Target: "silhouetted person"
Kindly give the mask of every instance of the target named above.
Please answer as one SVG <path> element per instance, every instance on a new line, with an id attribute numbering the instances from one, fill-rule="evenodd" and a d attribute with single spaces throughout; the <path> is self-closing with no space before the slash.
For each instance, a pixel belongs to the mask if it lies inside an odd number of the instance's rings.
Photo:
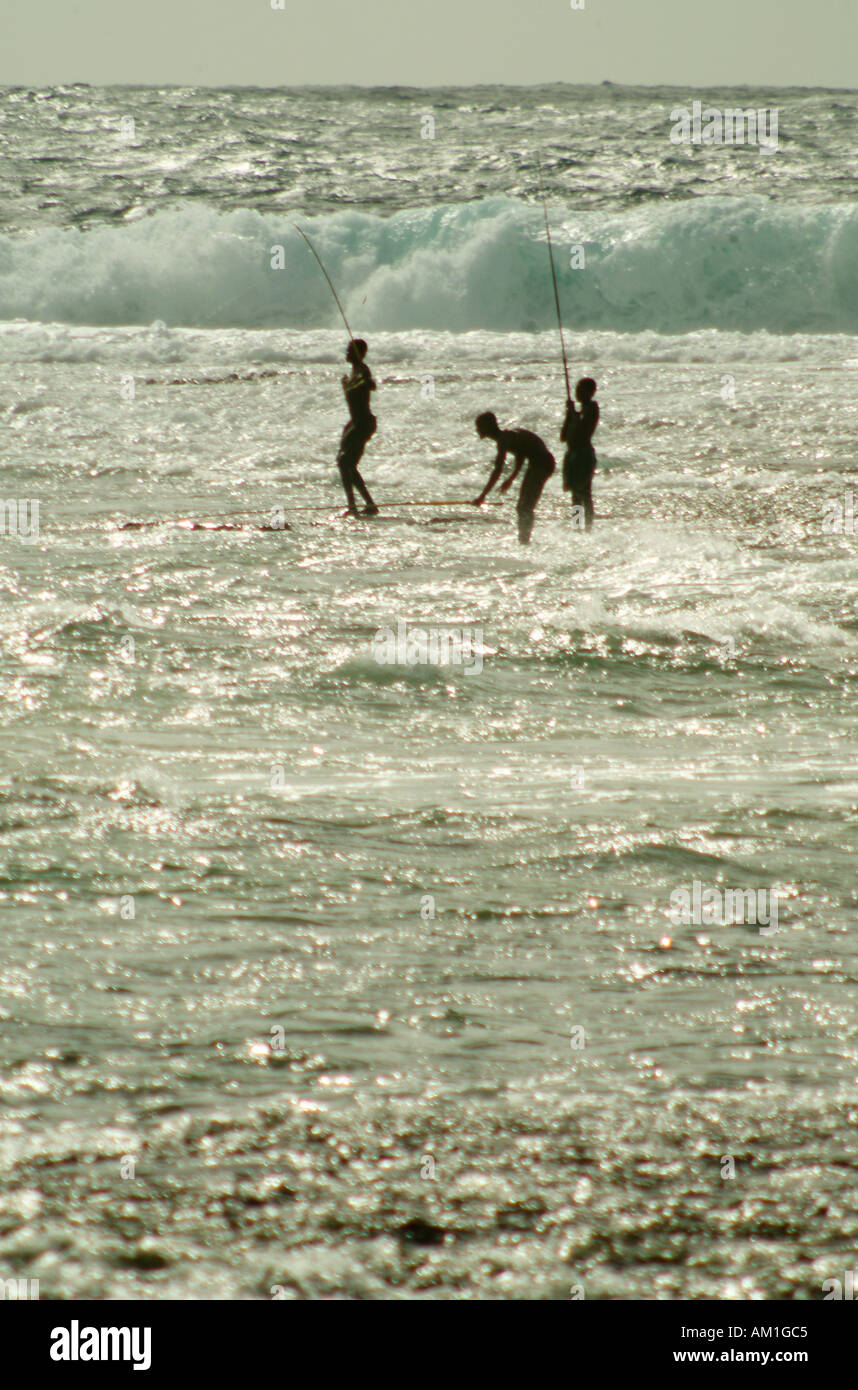
<path id="1" fill-rule="evenodd" d="M 476 428 L 480 437 L 494 440 L 497 445 L 497 455 L 488 481 L 482 492 L 474 501 L 475 506 L 481 505 L 500 477 L 507 454 L 512 454 L 515 464 L 512 472 L 501 485 L 500 492 L 506 492 L 511 486 L 523 465 L 527 464 L 517 504 L 519 539 L 522 544 L 529 543 L 533 527 L 535 508 L 546 482 L 556 468 L 555 459 L 539 436 L 525 429 L 502 430 L 494 413 L 486 412 L 476 417 Z"/>
<path id="2" fill-rule="evenodd" d="M 350 414 L 350 420 L 343 432 L 337 460 L 350 514 L 358 515 L 354 494 L 356 488 L 366 504 L 364 515 L 376 515 L 378 510 L 358 470 L 358 466 L 366 444 L 376 430 L 377 421 L 370 408 L 370 395 L 377 387 L 366 361 L 367 343 L 361 339 L 351 339 L 345 355 L 352 368 L 351 374 L 343 376 L 342 383 Z"/>
<path id="3" fill-rule="evenodd" d="M 577 382 L 575 394 L 581 408 L 577 410 L 575 404 L 570 398 L 567 402 L 567 411 L 560 437 L 567 445 L 563 468 L 563 489 L 571 492 L 573 505 L 584 509 L 586 530 L 592 529 L 594 511 L 592 497 L 592 482 L 597 463 L 595 452 L 591 440 L 600 419 L 599 405 L 594 398 L 597 386 L 593 378 L 582 378 Z"/>

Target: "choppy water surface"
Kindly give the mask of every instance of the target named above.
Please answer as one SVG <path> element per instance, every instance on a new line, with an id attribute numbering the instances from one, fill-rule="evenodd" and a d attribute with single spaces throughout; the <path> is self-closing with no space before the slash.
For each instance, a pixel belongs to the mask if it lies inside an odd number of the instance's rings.
<path id="1" fill-rule="evenodd" d="M 540 152 L 546 184 L 583 208 L 624 208 L 648 201 L 751 192 L 807 204 L 854 196 L 857 173 L 854 134 L 857 93 L 839 90 L 631 88 L 606 83 L 599 87 L 564 86 L 444 88 L 165 89 L 124 87 L 0 88 L 0 116 L 7 160 L 0 175 L 5 227 L 57 225 L 98 226 L 196 199 L 225 208 L 275 213 L 297 207 L 310 216 L 351 209 L 388 214 L 412 208 L 495 197 L 536 197 L 539 188 L 533 150 Z M 755 148 L 665 147 L 673 111 L 703 97 L 707 109 L 775 109 L 779 110 L 777 157 Z"/>
<path id="2" fill-rule="evenodd" d="M 518 547 L 512 507 L 407 508 L 406 501 L 473 497 L 492 461 L 472 422 L 484 407 L 556 439 L 563 398 L 552 332 L 419 326 L 372 334 L 380 426 L 364 468 L 388 520 L 344 524 L 331 461 L 340 425 L 341 335 L 324 327 L 86 326 L 74 315 L 0 325 L 4 498 L 39 499 L 39 538 L 2 538 L 0 835 L 0 1258 L 4 1274 L 40 1278 L 42 1297 L 565 1296 L 579 1284 L 589 1297 L 820 1297 L 822 1281 L 855 1266 L 856 1041 L 855 538 L 847 526 L 858 417 L 858 338 L 843 333 L 740 331 L 705 323 L 669 334 L 601 328 L 571 334 L 573 367 L 598 376 L 603 413 L 595 532 L 576 533 L 556 476 L 547 487 L 530 549 Z M 379 665 L 373 638 L 401 621 L 480 629 L 482 671 Z M 694 884 L 778 892 L 781 929 L 671 921 L 671 893 Z M 199 533 L 169 523 L 184 517 L 227 519 L 245 529 Z M 291 530 L 259 530 L 281 505 Z M 846 509 L 846 528 L 826 526 L 834 502 Z M 329 103 L 330 122 L 347 121 L 351 107 Z"/>

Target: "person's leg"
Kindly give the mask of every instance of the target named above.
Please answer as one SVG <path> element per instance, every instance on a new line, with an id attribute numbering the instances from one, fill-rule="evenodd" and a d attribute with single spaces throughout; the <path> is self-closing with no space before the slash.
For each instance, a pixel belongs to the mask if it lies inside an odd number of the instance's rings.
<path id="1" fill-rule="evenodd" d="M 518 529 L 518 536 L 520 544 L 529 544 L 534 522 L 534 465 L 528 461 L 524 474 L 517 503 Z"/>
<path id="2" fill-rule="evenodd" d="M 374 420 L 365 427 L 354 427 L 353 463 L 351 473 L 351 483 L 357 490 L 366 504 L 367 511 L 371 514 L 377 513 L 378 509 L 359 471 L 358 466 L 363 454 L 366 444 L 375 432 L 375 424 Z"/>
<path id="3" fill-rule="evenodd" d="M 574 522 L 576 529 L 581 529 L 581 518 L 583 514 L 584 529 L 590 530 L 592 526 L 593 514 L 593 506 L 591 492 L 592 470 L 580 466 L 571 473 L 571 497 L 574 516 Z"/>
<path id="4" fill-rule="evenodd" d="M 535 508 L 545 484 L 553 469 L 545 465 L 531 462 L 527 466 L 520 491 L 517 507 L 519 526 L 519 541 L 523 544 L 529 543 L 534 523 Z"/>
<path id="5" fill-rule="evenodd" d="M 592 530 L 594 515 L 594 506 L 592 498 L 592 486 L 594 470 L 589 470 L 586 479 L 585 486 L 583 490 L 585 514 L 585 530 Z"/>
<path id="6" fill-rule="evenodd" d="M 591 486 L 594 466 L 579 454 L 567 455 L 564 465 L 564 487 L 570 492 L 576 527 L 580 527 L 580 517 L 583 512 L 584 525 L 587 530 L 592 529 L 593 513 L 593 506 L 591 494 Z"/>
<path id="7" fill-rule="evenodd" d="M 574 489 L 574 461 L 572 451 L 567 448 L 564 457 L 562 470 L 563 476 L 563 490 L 571 493 Z"/>
<path id="8" fill-rule="evenodd" d="M 361 445 L 360 453 L 352 471 L 352 481 L 354 486 L 360 494 L 370 511 L 377 513 L 378 509 L 371 496 L 367 487 L 358 470 L 357 464 L 363 451 L 363 445 Z"/>
<path id="9" fill-rule="evenodd" d="M 350 424 L 344 428 L 337 460 L 343 487 L 346 494 L 347 503 L 349 512 L 356 514 L 357 510 L 354 497 L 353 479 L 354 467 L 354 426 Z"/>

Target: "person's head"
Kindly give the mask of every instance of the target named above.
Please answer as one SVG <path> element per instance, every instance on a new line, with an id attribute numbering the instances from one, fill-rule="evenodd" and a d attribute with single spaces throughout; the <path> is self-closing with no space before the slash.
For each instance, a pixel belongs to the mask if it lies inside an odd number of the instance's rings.
<path id="1" fill-rule="evenodd" d="M 577 382 L 575 391 L 576 397 L 580 404 L 592 400 L 596 393 L 597 388 L 597 384 L 595 380 L 591 378 L 582 378 Z"/>
<path id="2" fill-rule="evenodd" d="M 475 422 L 477 432 L 481 438 L 496 438 L 500 432 L 500 428 L 496 417 L 493 412 L 484 412 L 477 416 Z"/>
<path id="3" fill-rule="evenodd" d="M 348 345 L 346 353 L 346 358 L 351 364 L 356 365 L 364 360 L 369 347 L 364 339 L 352 339 Z"/>

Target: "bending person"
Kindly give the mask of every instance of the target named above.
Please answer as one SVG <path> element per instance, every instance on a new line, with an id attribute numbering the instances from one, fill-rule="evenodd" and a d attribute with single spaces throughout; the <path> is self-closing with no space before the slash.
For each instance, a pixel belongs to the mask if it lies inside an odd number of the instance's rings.
<path id="1" fill-rule="evenodd" d="M 523 429 L 502 430 L 493 412 L 485 412 L 476 418 L 476 429 L 480 437 L 492 439 L 498 446 L 494 465 L 487 483 L 481 494 L 474 501 L 475 506 L 481 505 L 500 477 L 507 454 L 512 454 L 516 465 L 501 485 L 500 491 L 505 492 L 511 487 L 523 465 L 527 464 L 517 503 L 519 540 L 523 544 L 529 543 L 534 523 L 535 508 L 545 484 L 555 469 L 556 462 L 543 440 L 533 432 Z"/>

